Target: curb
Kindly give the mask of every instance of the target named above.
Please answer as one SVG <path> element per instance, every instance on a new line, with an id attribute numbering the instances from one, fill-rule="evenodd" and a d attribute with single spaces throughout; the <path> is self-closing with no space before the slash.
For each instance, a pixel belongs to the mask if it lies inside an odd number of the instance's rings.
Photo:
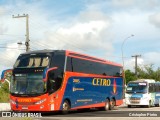
<path id="1" fill-rule="evenodd" d="M 10 111 L 11 110 L 10 103 L 0 103 L 0 111 Z"/>

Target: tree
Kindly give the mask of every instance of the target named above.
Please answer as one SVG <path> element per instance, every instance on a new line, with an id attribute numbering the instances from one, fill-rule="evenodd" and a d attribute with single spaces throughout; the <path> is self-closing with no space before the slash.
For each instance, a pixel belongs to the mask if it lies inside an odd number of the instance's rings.
<path id="1" fill-rule="evenodd" d="M 3 102 L 9 102 L 9 86 L 7 82 L 3 83 L 4 84 L 0 83 L 0 87 L 1 85 L 0 90 L 0 103 Z"/>
<path id="2" fill-rule="evenodd" d="M 134 73 L 132 71 L 131 73 L 131 69 L 130 71 L 129 69 L 125 71 L 125 73 L 126 85 L 129 81 L 133 81 L 136 80 L 136 77 Z"/>
<path id="3" fill-rule="evenodd" d="M 11 80 L 12 72 L 11 70 L 4 70 L 4 71 L 3 75 L 0 76 L 4 76 L 2 78 L 2 80 L 0 80 L 0 102 L 9 102 L 9 85 Z"/>
<path id="4" fill-rule="evenodd" d="M 129 81 L 133 81 L 139 79 L 155 79 L 156 81 L 160 81 L 160 68 L 159 68 L 156 70 L 154 70 L 154 65 L 152 64 L 148 65 L 145 65 L 140 67 L 139 65 L 137 68 L 137 78 L 133 72 L 132 73 L 130 69 L 129 71 L 129 69 L 125 71 L 126 81 L 126 85 Z"/>

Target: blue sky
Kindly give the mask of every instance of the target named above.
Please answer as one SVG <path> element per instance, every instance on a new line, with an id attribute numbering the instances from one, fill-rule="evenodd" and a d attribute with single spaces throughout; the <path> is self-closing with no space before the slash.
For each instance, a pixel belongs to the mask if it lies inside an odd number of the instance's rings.
<path id="1" fill-rule="evenodd" d="M 122 63 L 122 53 L 121 49 L 123 41 L 128 38 L 123 45 L 124 61 L 126 69 L 134 69 L 134 60 L 131 56 L 139 53 L 142 57 L 138 59 L 138 63 L 140 66 L 154 64 L 155 68 L 160 67 L 160 48 L 159 50 L 160 42 L 160 0 L 146 0 L 142 2 L 141 0 L 0 0 L 0 53 L 1 57 L 0 62 L 0 71 L 7 68 L 11 68 L 15 61 L 17 57 L 20 53 L 25 52 L 25 45 L 18 46 L 17 42 L 25 43 L 25 18 L 12 18 L 12 15 L 18 15 L 29 14 L 29 27 L 31 50 L 48 49 L 67 49 L 113 61 L 120 63 Z M 133 37 L 127 38 L 133 34 L 135 36 Z"/>

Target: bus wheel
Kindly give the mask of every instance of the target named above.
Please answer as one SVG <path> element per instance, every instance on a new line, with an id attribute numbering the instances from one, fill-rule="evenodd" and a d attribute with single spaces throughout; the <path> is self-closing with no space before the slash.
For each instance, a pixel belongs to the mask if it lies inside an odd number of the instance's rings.
<path id="1" fill-rule="evenodd" d="M 159 107 L 159 104 L 155 104 L 155 107 Z"/>
<path id="2" fill-rule="evenodd" d="M 150 108 L 151 106 L 151 99 L 149 102 L 149 105 L 147 105 L 147 108 Z"/>
<path id="3" fill-rule="evenodd" d="M 116 104 L 114 99 L 112 99 L 110 103 L 110 105 L 109 109 L 112 110 L 114 109 L 115 105 Z"/>
<path id="4" fill-rule="evenodd" d="M 160 101 L 159 99 L 158 104 L 155 104 L 155 107 L 160 107 Z"/>
<path id="5" fill-rule="evenodd" d="M 108 111 L 110 108 L 110 103 L 108 99 L 106 99 L 105 104 L 105 108 L 104 106 L 105 111 Z"/>
<path id="6" fill-rule="evenodd" d="M 70 104 L 69 104 L 68 100 L 65 100 L 63 104 L 63 111 L 62 109 L 63 113 L 68 113 L 68 112 L 70 108 Z"/>

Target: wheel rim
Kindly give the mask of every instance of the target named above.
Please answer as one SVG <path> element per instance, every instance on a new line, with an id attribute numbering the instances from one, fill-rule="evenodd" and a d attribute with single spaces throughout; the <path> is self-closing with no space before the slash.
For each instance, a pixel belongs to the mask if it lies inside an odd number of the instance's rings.
<path id="1" fill-rule="evenodd" d="M 69 106 L 67 102 L 64 102 L 63 105 L 63 110 L 66 111 L 69 109 Z"/>
<path id="2" fill-rule="evenodd" d="M 109 110 L 109 103 L 107 99 L 105 106 L 105 110 Z"/>
<path id="3" fill-rule="evenodd" d="M 113 99 L 111 102 L 111 109 L 113 109 L 115 105 L 115 101 Z"/>
<path id="4" fill-rule="evenodd" d="M 149 103 L 149 107 L 151 107 L 151 100 Z"/>

